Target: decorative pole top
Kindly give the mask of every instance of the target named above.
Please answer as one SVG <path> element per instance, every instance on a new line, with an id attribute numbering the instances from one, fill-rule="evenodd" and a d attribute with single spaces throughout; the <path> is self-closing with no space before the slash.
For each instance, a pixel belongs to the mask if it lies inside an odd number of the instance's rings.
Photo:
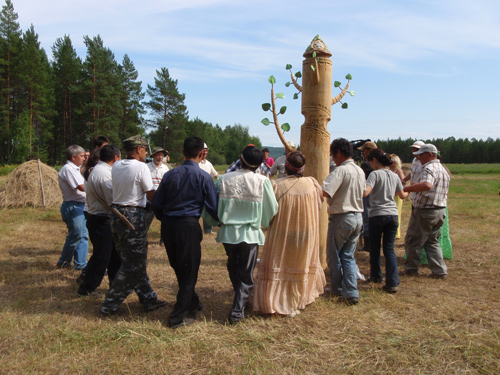
<path id="1" fill-rule="evenodd" d="M 314 54 L 322 56 L 331 57 L 332 55 L 328 49 L 328 48 L 321 38 L 319 34 L 313 38 L 313 39 L 310 44 L 306 49 L 306 50 L 303 55 L 305 58 L 310 57 Z"/>

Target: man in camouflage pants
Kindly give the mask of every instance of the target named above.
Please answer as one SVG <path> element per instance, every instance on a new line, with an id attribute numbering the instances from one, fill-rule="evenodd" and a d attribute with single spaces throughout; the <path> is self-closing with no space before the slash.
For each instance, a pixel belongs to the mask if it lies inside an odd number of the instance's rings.
<path id="1" fill-rule="evenodd" d="M 166 301 L 160 301 L 150 284 L 146 269 L 147 263 L 147 229 L 144 215 L 146 202 L 146 197 L 151 200 L 154 195 L 152 180 L 150 172 L 147 166 L 144 162 L 147 154 L 146 148 L 147 144 L 139 135 L 124 140 L 123 145 L 127 154 L 127 159 L 114 163 L 112 170 L 113 206 L 127 218 L 135 228 L 135 231 L 129 228 L 114 214 L 111 221 L 114 241 L 122 263 L 100 309 L 101 314 L 107 315 L 115 313 L 120 305 L 134 289 L 145 311 L 151 311 L 166 305 Z"/>

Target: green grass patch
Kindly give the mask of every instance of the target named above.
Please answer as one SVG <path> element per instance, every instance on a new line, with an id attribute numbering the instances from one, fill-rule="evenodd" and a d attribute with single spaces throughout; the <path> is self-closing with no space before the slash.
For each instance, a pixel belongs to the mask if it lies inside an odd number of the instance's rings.
<path id="1" fill-rule="evenodd" d="M 500 164 L 443 164 L 451 171 L 452 175 L 479 174 L 496 174 L 500 175 Z"/>

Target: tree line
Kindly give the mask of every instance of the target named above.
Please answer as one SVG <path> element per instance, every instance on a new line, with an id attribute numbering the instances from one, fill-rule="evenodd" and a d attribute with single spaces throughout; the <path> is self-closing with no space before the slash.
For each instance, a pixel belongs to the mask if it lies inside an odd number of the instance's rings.
<path id="1" fill-rule="evenodd" d="M 461 163 L 465 164 L 476 163 L 500 163 L 500 139 L 487 138 L 486 140 L 477 139 L 473 138 L 469 140 L 468 138 L 463 139 L 459 138 L 449 137 L 445 139 L 438 138 L 428 139 L 419 139 L 427 143 L 435 144 L 440 153 L 443 163 Z M 404 140 L 399 138 L 392 140 L 376 140 L 377 147 L 389 153 L 397 154 L 401 158 L 402 162 L 409 163 L 413 160 L 413 156 L 409 147 L 418 139 L 409 138 Z"/>
<path id="2" fill-rule="evenodd" d="M 182 160 L 182 144 L 185 136 L 199 136 L 209 144 L 211 160 L 217 164 L 230 163 L 239 157 L 238 151 L 250 142 L 261 146 L 259 137 L 250 137 L 247 127 L 237 124 L 223 128 L 204 122 L 197 118 L 189 120 L 187 108 L 184 103 L 185 95 L 179 92 L 176 80 L 171 77 L 167 68 L 157 70 L 153 85 L 148 85 L 144 93 L 135 65 L 126 53 L 118 64 L 112 51 L 104 45 L 102 38 L 98 35 L 94 37 L 84 36 L 84 43 L 87 49 L 84 60 L 78 56 L 69 36 L 65 35 L 54 42 L 50 61 L 45 50 L 41 48 L 33 24 L 23 33 L 18 22 L 18 17 L 11 0 L 6 0 L 0 14 L 0 164 L 17 164 L 33 158 L 38 158 L 51 165 L 65 163 L 64 151 L 70 144 L 77 144 L 90 149 L 94 136 L 105 135 L 114 143 L 120 145 L 123 139 L 136 134 L 148 135 L 152 146 L 161 146 L 169 151 L 172 161 L 177 162 Z"/>

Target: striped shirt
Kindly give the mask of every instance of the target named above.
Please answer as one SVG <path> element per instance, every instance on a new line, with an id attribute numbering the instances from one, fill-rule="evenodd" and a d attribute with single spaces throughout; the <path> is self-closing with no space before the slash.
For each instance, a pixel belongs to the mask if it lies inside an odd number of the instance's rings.
<path id="1" fill-rule="evenodd" d="M 415 193 L 415 198 L 413 202 L 413 207 L 418 208 L 444 208 L 447 204 L 447 196 L 449 187 L 450 177 L 448 173 L 438 160 L 434 159 L 424 165 L 422 171 L 420 178 L 418 182 L 427 182 L 433 185 L 430 190 Z"/>

